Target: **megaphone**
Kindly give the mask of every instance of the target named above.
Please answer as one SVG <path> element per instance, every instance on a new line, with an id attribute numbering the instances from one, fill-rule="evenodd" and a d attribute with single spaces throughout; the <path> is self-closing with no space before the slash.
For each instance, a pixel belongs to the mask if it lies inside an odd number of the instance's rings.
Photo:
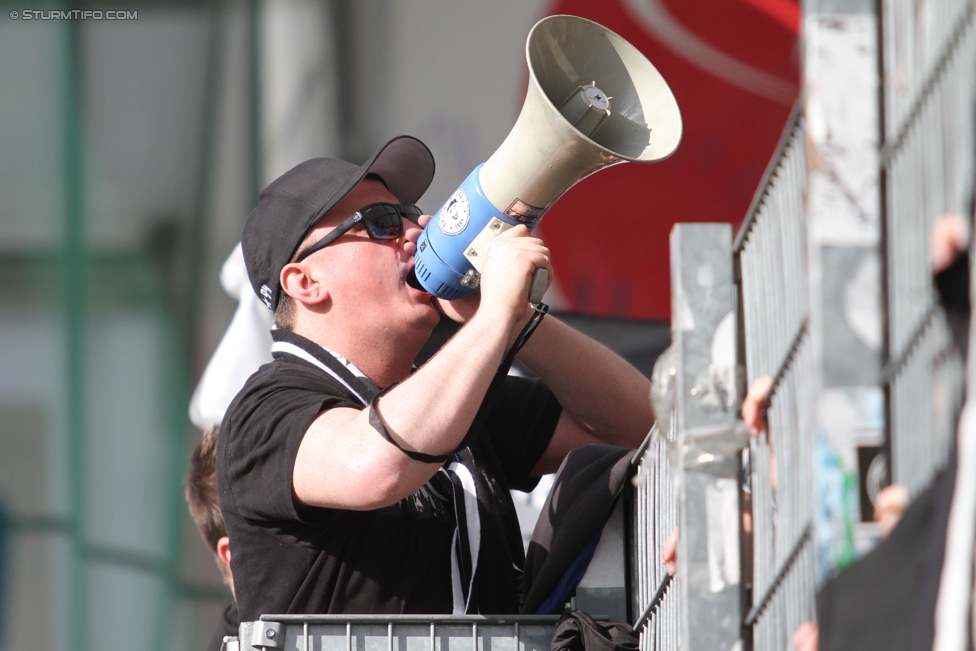
<path id="1" fill-rule="evenodd" d="M 414 273 L 425 290 L 439 298 L 453 301 L 479 289 L 481 264 L 488 241 L 506 230 L 522 223 L 532 230 L 558 198 L 579 181 L 604 168 L 623 162 L 649 163 L 662 160 L 672 154 L 681 140 L 682 122 L 676 100 L 661 74 L 633 45 L 601 25 L 577 16 L 555 15 L 540 20 L 530 31 L 525 47 L 530 76 L 528 91 L 521 113 L 509 135 L 487 161 L 476 167 L 427 225 L 418 242 Z M 541 301 L 541 292 L 530 301 Z"/>

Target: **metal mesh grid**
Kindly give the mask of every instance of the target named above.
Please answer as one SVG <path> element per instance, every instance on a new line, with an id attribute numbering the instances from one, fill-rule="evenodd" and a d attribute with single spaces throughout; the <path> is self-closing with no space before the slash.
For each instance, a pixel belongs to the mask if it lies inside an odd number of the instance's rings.
<path id="1" fill-rule="evenodd" d="M 972 192 L 974 165 L 972 146 L 974 139 L 973 102 L 976 95 L 976 28 L 976 13 L 968 2 L 970 10 L 964 13 L 949 42 L 943 44 L 940 66 L 933 71 L 933 76 L 917 88 L 919 94 L 914 100 L 914 109 L 893 127 L 898 135 L 885 146 L 883 161 L 886 178 L 886 213 L 888 272 L 889 328 L 891 359 L 898 360 L 904 356 L 918 330 L 926 327 L 935 299 L 930 276 L 929 232 L 935 218 L 948 211 L 967 212 Z M 898 85 L 899 77 L 885 78 L 885 89 Z M 885 21 L 886 28 L 893 18 Z"/>
<path id="2" fill-rule="evenodd" d="M 744 522 L 751 575 L 751 602 L 745 625 L 752 628 L 754 649 L 785 649 L 796 625 L 813 618 L 813 547 L 809 544 L 813 513 L 813 442 L 811 404 L 812 361 L 806 335 L 809 305 L 806 254 L 806 227 L 802 208 L 806 185 L 806 164 L 802 116 L 798 109 L 785 133 L 778 156 L 774 158 L 751 211 L 737 237 L 735 249 L 739 267 L 742 320 L 741 338 L 748 383 L 764 375 L 773 380 L 767 403 L 768 436 L 751 441 L 747 456 L 746 492 L 751 502 Z"/>
<path id="3" fill-rule="evenodd" d="M 641 635 L 641 648 L 645 651 L 679 648 L 680 612 L 680 580 L 669 581 L 664 567 L 660 560 L 664 542 L 677 524 L 678 491 L 670 469 L 669 442 L 674 440 L 673 425 L 662 432 L 656 424 L 655 432 L 647 449 L 640 461 L 633 479 L 634 495 L 632 518 L 633 543 L 632 582 L 632 610 L 636 615 Z"/>
<path id="4" fill-rule="evenodd" d="M 911 496 L 925 487 L 948 454 L 961 397 L 962 360 L 950 350 L 950 335 L 931 282 L 930 233 L 936 218 L 947 212 L 969 213 L 973 189 L 976 94 L 976 3 L 969 1 L 926 5 L 913 12 L 903 3 L 886 4 L 882 21 L 885 59 L 883 83 L 887 125 L 882 160 L 885 189 L 889 360 L 884 373 L 890 389 L 891 480 L 905 485 Z"/>
<path id="5" fill-rule="evenodd" d="M 745 362 L 750 382 L 760 376 L 776 376 L 792 348 L 807 318 L 808 294 L 806 271 L 806 234 L 801 206 L 806 187 L 806 167 L 802 115 L 796 111 L 783 140 L 778 157 L 774 159 L 764 183 L 750 212 L 739 232 L 734 247 L 739 262 L 745 344 Z"/>
<path id="6" fill-rule="evenodd" d="M 767 413 L 768 437 L 753 439 L 750 445 L 750 485 L 752 498 L 753 554 L 753 604 L 759 604 L 776 586 L 778 578 L 801 541 L 807 538 L 814 511 L 814 489 L 812 457 L 814 446 L 809 404 L 812 393 L 809 383 L 811 361 L 808 347 L 801 346 L 793 362 L 771 394 Z"/>
<path id="7" fill-rule="evenodd" d="M 332 651 L 548 651 L 558 616 L 508 616 L 504 617 L 436 615 L 265 615 L 258 621 L 245 623 L 241 628 L 241 650 L 294 649 Z"/>
<path id="8" fill-rule="evenodd" d="M 907 484 L 911 495 L 925 485 L 945 458 L 954 430 L 953 414 L 959 409 L 962 361 L 948 352 L 948 330 L 943 316 L 935 306 L 927 235 L 934 217 L 948 210 L 965 210 L 973 187 L 973 107 L 976 55 L 973 2 L 948 3 L 884 3 L 883 48 L 885 57 L 883 90 L 887 145 L 882 153 L 887 179 L 886 192 L 887 302 L 891 361 L 886 368 L 885 380 L 890 382 L 892 479 Z M 786 649 L 798 624 L 814 618 L 814 547 L 812 543 L 815 486 L 811 459 L 816 446 L 812 429 L 813 361 L 805 338 L 808 306 L 804 202 L 806 172 L 802 117 L 798 114 L 790 125 L 751 210 L 738 235 L 735 247 L 739 265 L 742 319 L 741 345 L 749 383 L 762 375 L 774 378 L 767 404 L 768 438 L 751 441 L 747 459 L 751 518 L 746 520 L 746 535 L 751 538 L 752 587 L 750 612 L 745 616 L 755 649 Z"/>
<path id="9" fill-rule="evenodd" d="M 959 356 L 948 350 L 949 340 L 943 314 L 937 310 L 927 324 L 890 384 L 891 477 L 893 482 L 903 484 L 912 497 L 929 484 L 935 473 L 947 457 L 955 430 L 954 414 L 958 413 L 962 399 L 963 363 Z M 919 400 L 920 396 L 930 396 L 932 400 Z"/>
<path id="10" fill-rule="evenodd" d="M 885 139 L 890 142 L 897 142 L 906 129 L 917 120 L 912 116 L 926 100 L 930 87 L 951 58 L 962 33 L 968 30 L 976 4 L 969 0 L 942 0 L 938 2 L 883 2 L 881 15 L 883 35 L 883 86 L 885 130 Z"/>
<path id="11" fill-rule="evenodd" d="M 764 608 L 751 623 L 753 649 L 758 651 L 790 649 L 793 633 L 801 623 L 815 620 L 812 586 L 814 567 L 814 546 L 803 539 L 789 571 L 783 573 L 783 577 L 777 589 L 772 593 Z"/>

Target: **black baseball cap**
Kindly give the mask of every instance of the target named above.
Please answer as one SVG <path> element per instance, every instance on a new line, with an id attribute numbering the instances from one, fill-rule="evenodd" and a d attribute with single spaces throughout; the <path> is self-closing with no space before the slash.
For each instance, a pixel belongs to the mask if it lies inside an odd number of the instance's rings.
<path id="1" fill-rule="evenodd" d="M 277 307 L 281 292 L 279 281 L 282 268 L 291 261 L 299 245 L 313 225 L 335 206 L 359 183 L 369 174 L 377 176 L 402 203 L 415 203 L 424 193 L 432 181 L 435 168 L 433 156 L 425 144 L 410 136 L 399 136 L 384 144 L 375 155 L 360 166 L 339 159 L 317 158 L 303 162 L 276 179 L 261 193 L 258 204 L 247 217 L 241 240 L 245 263 L 250 281 L 255 292 L 272 311 Z"/>

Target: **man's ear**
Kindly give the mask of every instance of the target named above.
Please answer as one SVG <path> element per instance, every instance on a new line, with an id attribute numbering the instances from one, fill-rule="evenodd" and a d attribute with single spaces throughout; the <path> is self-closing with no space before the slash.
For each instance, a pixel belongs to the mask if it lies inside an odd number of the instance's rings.
<path id="1" fill-rule="evenodd" d="M 289 263 L 282 268 L 279 280 L 283 291 L 296 300 L 304 304 L 319 304 L 328 300 L 330 296 L 329 291 L 323 283 L 321 278 L 311 274 L 311 269 L 302 263 Z"/>
<path id="2" fill-rule="evenodd" d="M 217 542 L 216 552 L 219 559 L 229 567 L 231 560 L 231 554 L 228 536 L 222 536 Z"/>
<path id="3" fill-rule="evenodd" d="M 218 562 L 217 564 L 224 583 L 229 587 L 236 600 L 236 594 L 231 567 L 230 568 L 231 554 L 228 536 L 224 536 L 217 540 L 216 553 Z"/>

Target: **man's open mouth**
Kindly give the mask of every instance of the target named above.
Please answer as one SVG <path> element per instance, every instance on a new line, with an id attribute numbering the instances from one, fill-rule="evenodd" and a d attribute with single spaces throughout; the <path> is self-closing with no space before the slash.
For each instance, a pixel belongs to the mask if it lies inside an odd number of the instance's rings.
<path id="1" fill-rule="evenodd" d="M 419 291 L 428 292 L 420 283 L 413 268 L 408 273 L 406 277 L 406 283 L 411 287 Z"/>

